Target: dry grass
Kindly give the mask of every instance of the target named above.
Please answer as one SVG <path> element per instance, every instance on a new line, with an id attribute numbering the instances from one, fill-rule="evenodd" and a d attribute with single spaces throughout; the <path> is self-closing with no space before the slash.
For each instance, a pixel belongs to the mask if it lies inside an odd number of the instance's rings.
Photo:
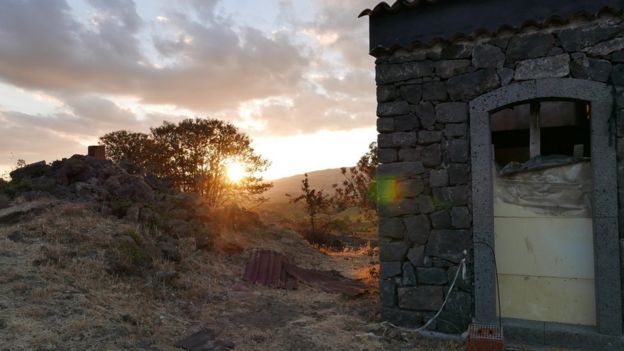
<path id="1" fill-rule="evenodd" d="M 297 233 L 277 227 L 243 233 L 230 233 L 217 243 L 217 248 L 236 248 L 228 253 L 197 251 L 193 239 L 179 240 L 182 259 L 179 263 L 161 260 L 154 262 L 154 272 L 177 272 L 174 278 L 162 280 L 153 274 L 130 277 L 118 277 L 105 272 L 105 252 L 113 246 L 116 234 L 138 229 L 134 225 L 111 218 L 103 218 L 86 204 L 60 203 L 42 214 L 15 225 L 0 227 L 0 320 L 7 326 L 0 330 L 0 344 L 3 350 L 135 350 L 150 344 L 160 350 L 176 350 L 172 345 L 181 338 L 204 327 L 215 330 L 220 340 L 233 342 L 239 350 L 465 350 L 462 344 L 434 341 L 394 330 L 385 330 L 379 325 L 377 304 L 375 259 L 367 250 L 325 254 L 306 244 Z M 304 286 L 295 291 L 276 290 L 247 284 L 240 279 L 249 251 L 256 248 L 276 250 L 294 258 L 296 263 L 304 267 L 339 271 L 348 276 L 365 279 L 372 285 L 370 294 L 357 298 L 346 298 Z M 16 232 L 21 233 L 21 240 L 9 241 L 8 236 Z"/>

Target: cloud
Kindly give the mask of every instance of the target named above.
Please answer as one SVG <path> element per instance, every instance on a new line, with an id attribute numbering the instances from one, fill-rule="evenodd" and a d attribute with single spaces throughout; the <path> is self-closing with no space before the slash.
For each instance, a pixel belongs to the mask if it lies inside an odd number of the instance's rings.
<path id="1" fill-rule="evenodd" d="M 77 20 L 75 10 L 64 0 L 5 0 L 0 15 L 0 80 L 33 93 L 39 92 L 59 100 L 61 107 L 46 115 L 28 114 L 4 106 L 5 111 L 0 111 L 0 150 L 5 154 L 41 155 L 50 159 L 82 151 L 86 143 L 107 132 L 122 129 L 145 131 L 165 120 L 175 121 L 185 117 L 210 116 L 234 121 L 254 136 L 282 136 L 328 130 L 338 131 L 373 126 L 375 122 L 373 60 L 368 54 L 367 20 L 357 18 L 358 11 L 371 4 L 367 0 L 321 1 L 306 4 L 313 12 L 303 14 L 297 0 L 276 0 L 279 24 L 270 33 L 242 23 L 235 15 L 227 14 L 219 0 L 150 1 L 148 6 L 167 4 L 150 18 L 131 0 L 80 0 L 89 10 L 89 18 Z M 173 109 L 159 111 L 154 105 L 170 105 Z"/>
<path id="2" fill-rule="evenodd" d="M 244 28 L 237 34 L 231 20 L 214 15 L 214 2 L 196 2 L 202 18 L 208 18 L 202 24 L 183 12 L 167 14 L 168 20 L 153 38 L 155 50 L 170 63 L 160 68 L 157 57 L 151 57 L 143 51 L 139 33 L 142 22 L 132 1 L 119 1 L 89 0 L 96 9 L 92 27 L 86 27 L 74 19 L 70 8 L 64 0 L 8 0 L 0 14 L 0 78 L 19 87 L 67 93 L 97 93 L 135 96 L 145 103 L 160 104 L 173 104 L 197 110 L 218 110 L 248 99 L 279 95 L 296 87 L 306 66 L 306 60 L 300 53 L 302 49 L 292 44 L 288 36 L 280 33 L 269 37 L 252 28 Z"/>

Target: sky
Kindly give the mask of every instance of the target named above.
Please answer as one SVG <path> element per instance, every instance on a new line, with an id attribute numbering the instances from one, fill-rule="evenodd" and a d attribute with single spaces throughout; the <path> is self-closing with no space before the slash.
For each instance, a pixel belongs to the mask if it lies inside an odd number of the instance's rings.
<path id="1" fill-rule="evenodd" d="M 264 176 L 273 179 L 314 170 L 354 165 L 375 138 L 375 105 L 374 60 L 368 53 L 368 20 L 356 18 L 360 10 L 375 4 L 368 0 L 47 0 L 3 0 L 0 16 L 0 174 L 12 169 L 19 158 L 28 162 L 51 161 L 76 154 L 84 154 L 88 145 L 97 144 L 98 136 L 120 129 L 143 132 L 166 121 L 174 122 L 186 118 L 216 118 L 231 122 L 252 137 L 255 150 L 273 163 Z"/>

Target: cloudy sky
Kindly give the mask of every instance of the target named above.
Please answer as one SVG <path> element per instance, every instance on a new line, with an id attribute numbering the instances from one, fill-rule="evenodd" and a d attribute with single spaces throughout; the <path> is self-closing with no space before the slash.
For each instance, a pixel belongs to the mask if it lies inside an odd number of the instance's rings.
<path id="1" fill-rule="evenodd" d="M 43 159 L 50 161 L 86 151 L 86 146 L 97 142 L 97 138 L 107 132 L 121 129 L 145 131 L 165 120 L 172 121 L 190 117 L 211 117 L 230 121 L 253 137 L 256 150 L 274 163 L 266 177 L 275 178 L 311 170 L 353 165 L 375 138 L 373 59 L 367 55 L 367 19 L 356 19 L 360 10 L 375 4 L 368 0 L 48 0 L 3 0 L 0 15 L 0 174 L 12 167 L 19 158 L 32 163 Z"/>

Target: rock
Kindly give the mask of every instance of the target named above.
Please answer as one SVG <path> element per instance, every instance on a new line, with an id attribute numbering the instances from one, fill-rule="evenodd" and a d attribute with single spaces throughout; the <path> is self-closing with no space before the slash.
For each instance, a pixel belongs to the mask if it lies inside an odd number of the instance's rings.
<path id="1" fill-rule="evenodd" d="M 472 278 L 469 273 L 469 268 L 466 275 L 466 279 L 463 279 L 462 272 L 460 272 L 457 278 L 455 287 L 468 292 L 471 292 L 472 287 L 471 286 Z M 457 272 L 458 266 L 450 266 L 447 271 L 447 276 L 449 284 L 454 280 Z"/>
<path id="2" fill-rule="evenodd" d="M 467 123 L 447 123 L 444 130 L 444 135 L 448 138 L 463 137 L 467 135 L 467 130 L 468 126 Z"/>
<path id="3" fill-rule="evenodd" d="M 469 168 L 467 164 L 452 164 L 448 166 L 448 172 L 450 185 L 459 185 L 468 184 L 469 178 Z"/>
<path id="4" fill-rule="evenodd" d="M 442 138 L 442 133 L 438 131 L 432 131 L 422 130 L 418 132 L 418 144 L 425 145 L 427 145 L 440 142 Z"/>
<path id="5" fill-rule="evenodd" d="M 379 202 L 378 209 L 380 216 L 387 217 L 393 217 L 406 215 L 410 215 L 418 213 L 419 207 L 418 202 L 411 199 L 405 199 L 403 200 L 395 201 L 388 203 Z"/>
<path id="6" fill-rule="evenodd" d="M 621 86 L 624 86 L 624 65 L 615 65 L 613 69 L 612 76 L 612 80 L 613 84 Z"/>
<path id="7" fill-rule="evenodd" d="M 501 85 L 504 86 L 508 85 L 513 79 L 514 73 L 515 73 L 513 69 L 507 68 L 499 68 L 501 69 L 497 69 L 497 74 L 498 74 Z"/>
<path id="8" fill-rule="evenodd" d="M 4 319 L 0 319 L 0 330 L 3 330 L 7 328 L 7 323 Z"/>
<path id="9" fill-rule="evenodd" d="M 397 101 L 391 102 L 379 103 L 377 107 L 377 117 L 388 117 L 408 114 L 411 110 L 409 104 L 405 101 Z"/>
<path id="10" fill-rule="evenodd" d="M 148 203 L 154 201 L 154 191 L 144 181 L 140 176 L 125 174 L 118 174 L 108 178 L 104 184 L 104 186 L 110 195 L 118 199 L 130 200 L 135 202 Z"/>
<path id="11" fill-rule="evenodd" d="M 488 68 L 490 69 L 482 69 L 474 72 L 461 75 L 452 78 L 447 81 L 447 88 L 450 98 L 455 101 L 468 101 L 499 86 L 500 82 L 495 69 Z"/>
<path id="12" fill-rule="evenodd" d="M 423 268 L 419 267 L 417 270 L 417 275 L 418 283 L 422 285 L 443 285 L 447 284 L 447 273 L 445 269 L 439 268 Z"/>
<path id="13" fill-rule="evenodd" d="M 435 122 L 435 111 L 432 103 L 424 103 L 423 104 L 417 105 L 412 107 L 412 111 L 414 115 L 418 118 L 421 126 L 425 129 L 433 129 Z"/>
<path id="14" fill-rule="evenodd" d="M 468 141 L 461 139 L 452 139 L 454 140 L 449 140 L 447 148 L 448 157 L 451 162 L 462 163 L 466 163 L 468 160 L 469 150 Z"/>
<path id="15" fill-rule="evenodd" d="M 29 164 L 25 166 L 15 170 L 9 173 L 10 176 L 13 181 L 18 181 L 22 179 L 29 178 L 39 177 L 44 175 L 48 171 L 49 167 L 45 161 L 40 161 L 35 163 Z"/>
<path id="16" fill-rule="evenodd" d="M 435 311 L 440 307 L 443 301 L 443 288 L 439 286 L 421 286 L 415 287 L 398 288 L 398 301 L 399 307 L 403 309 Z"/>
<path id="17" fill-rule="evenodd" d="M 408 250 L 408 246 L 404 241 L 390 242 L 380 242 L 379 253 L 379 260 L 383 262 L 399 262 L 403 260 Z"/>
<path id="18" fill-rule="evenodd" d="M 419 209 L 421 213 L 426 214 L 433 212 L 434 208 L 433 204 L 432 199 L 430 196 L 422 195 L 417 198 L 418 209 Z"/>
<path id="19" fill-rule="evenodd" d="M 428 239 L 431 230 L 429 220 L 426 215 L 419 215 L 417 216 L 412 216 L 403 218 L 403 219 L 407 233 L 407 238 L 413 243 L 421 245 L 426 243 Z"/>
<path id="20" fill-rule="evenodd" d="M 451 226 L 451 217 L 448 210 L 441 210 L 439 211 L 433 212 L 430 216 L 431 222 L 434 229 L 449 229 Z"/>
<path id="21" fill-rule="evenodd" d="M 402 162 L 404 163 L 388 164 L 384 164 L 379 166 L 377 170 L 377 178 L 387 178 L 416 176 L 421 174 L 425 172 L 422 162 Z"/>
<path id="22" fill-rule="evenodd" d="M 415 161 L 420 162 L 422 158 L 422 147 L 405 147 L 400 149 L 399 148 L 399 152 L 398 157 L 399 161 L 404 161 L 411 162 Z"/>
<path id="23" fill-rule="evenodd" d="M 471 64 L 470 60 L 448 60 L 444 61 L 440 61 L 436 63 L 436 73 L 440 78 L 447 79 L 453 76 L 465 73 L 467 73 L 470 69 Z"/>
<path id="24" fill-rule="evenodd" d="M 401 95 L 408 103 L 413 104 L 420 104 L 423 94 L 423 86 L 416 84 L 412 84 L 410 85 L 406 85 L 401 88 Z"/>
<path id="25" fill-rule="evenodd" d="M 384 261 L 380 262 L 380 278 L 382 279 L 386 279 L 401 275 L 402 271 L 402 266 L 401 262 L 382 262 Z"/>
<path id="26" fill-rule="evenodd" d="M 587 58 L 585 54 L 573 55 L 573 59 L 570 65 L 570 69 L 572 77 L 581 79 L 585 79 L 603 82 L 607 82 L 611 74 L 612 66 L 610 62 L 606 60 L 595 59 Z"/>
<path id="27" fill-rule="evenodd" d="M 406 231 L 405 226 L 403 222 L 400 218 L 387 218 L 381 217 L 379 220 L 379 236 L 383 238 L 400 239 L 404 239 Z"/>
<path id="28" fill-rule="evenodd" d="M 381 86 L 377 86 L 376 94 L 378 103 L 379 102 L 386 102 L 394 100 L 397 96 L 396 89 L 393 85 L 379 85 Z"/>
<path id="29" fill-rule="evenodd" d="M 396 282 L 389 280 L 380 280 L 380 289 L 379 291 L 381 303 L 383 307 L 392 307 L 396 306 L 397 302 L 396 293 Z"/>
<path id="30" fill-rule="evenodd" d="M 446 87 L 445 83 L 441 82 L 429 82 L 424 84 L 423 83 L 423 88 L 422 92 L 423 94 L 422 99 L 426 101 L 441 101 L 446 100 L 448 96 Z"/>
<path id="31" fill-rule="evenodd" d="M 421 194 L 424 189 L 424 185 L 421 179 L 410 179 L 408 180 L 403 180 L 398 183 L 398 189 L 399 197 L 408 198 L 414 198 Z"/>
<path id="32" fill-rule="evenodd" d="M 449 102 L 447 103 L 441 103 L 436 106 L 436 121 L 440 123 L 460 123 L 468 121 L 468 104 L 461 102 Z"/>
<path id="33" fill-rule="evenodd" d="M 572 28 L 563 30 L 557 33 L 557 35 L 564 49 L 569 52 L 576 52 L 588 47 L 590 47 L 600 42 L 607 40 L 617 33 L 622 28 L 618 26 L 598 26 L 591 24 L 593 25 L 583 28 Z"/>
<path id="34" fill-rule="evenodd" d="M 459 334 L 466 331 L 471 321 L 472 307 L 472 303 L 470 294 L 457 290 L 455 290 L 450 293 L 446 306 L 438 318 L 437 323 L 437 328 L 440 332 L 452 334 Z"/>
<path id="35" fill-rule="evenodd" d="M 402 286 L 414 286 L 417 284 L 416 275 L 414 268 L 409 262 L 404 262 L 403 267 Z"/>
<path id="36" fill-rule="evenodd" d="M 568 54 L 563 54 L 561 55 L 527 60 L 519 62 L 515 72 L 514 78 L 517 80 L 524 80 L 548 78 L 566 77 L 570 72 L 570 58 Z"/>
<path id="37" fill-rule="evenodd" d="M 449 187 L 432 188 L 432 192 L 435 200 L 435 204 L 437 208 L 447 208 L 453 206 L 458 206 L 467 205 L 470 192 L 470 188 L 467 186 L 453 186 Z"/>
<path id="38" fill-rule="evenodd" d="M 436 167 L 440 165 L 442 160 L 442 152 L 440 144 L 433 144 L 428 146 L 423 150 L 422 161 L 424 166 L 429 167 Z"/>
<path id="39" fill-rule="evenodd" d="M 52 207 L 54 203 L 50 201 L 36 201 L 34 202 L 28 202 L 20 204 L 5 208 L 0 210 L 0 224 L 7 224 L 16 223 L 20 221 L 24 216 Z"/>
<path id="40" fill-rule="evenodd" d="M 400 64 L 378 64 L 376 67 L 376 80 L 379 85 L 384 84 L 398 82 L 416 78 L 420 78 L 432 75 L 434 67 L 432 63 L 427 61 L 421 62 L 408 62 Z"/>
<path id="41" fill-rule="evenodd" d="M 470 212 L 467 207 L 453 207 L 451 210 L 451 222 L 453 227 L 456 228 L 462 229 L 471 227 L 472 220 Z"/>
<path id="42" fill-rule="evenodd" d="M 448 184 L 448 173 L 446 169 L 442 169 L 438 170 L 432 170 L 430 173 L 429 182 L 431 187 L 438 187 L 447 186 Z"/>
<path id="43" fill-rule="evenodd" d="M 378 118 L 377 121 L 377 131 L 380 133 L 390 133 L 395 131 L 394 124 L 394 120 L 393 118 L 389 118 L 385 117 L 387 118 Z"/>
<path id="44" fill-rule="evenodd" d="M 413 266 L 419 267 L 424 265 L 424 257 L 425 259 L 424 253 L 425 247 L 422 245 L 418 246 L 416 246 L 409 249 L 407 256 L 408 260 L 410 261 Z"/>
<path id="45" fill-rule="evenodd" d="M 555 39 L 551 34 L 545 33 L 537 33 L 521 36 L 513 36 L 508 45 L 506 54 L 507 62 L 514 62 L 520 60 L 536 58 L 546 56 L 555 43 Z"/>
<path id="46" fill-rule="evenodd" d="M 418 118 L 411 114 L 399 116 L 393 118 L 394 122 L 394 127 L 395 131 L 411 131 L 416 130 L 420 126 Z"/>
<path id="47" fill-rule="evenodd" d="M 396 162 L 398 159 L 398 155 L 396 149 L 388 148 L 378 148 L 377 156 L 380 163 L 389 163 Z"/>
<path id="48" fill-rule="evenodd" d="M 611 62 L 616 63 L 624 63 L 624 50 L 618 50 L 620 51 L 613 52 L 611 55 Z"/>
<path id="49" fill-rule="evenodd" d="M 472 239 L 469 230 L 432 230 L 429 240 L 426 246 L 425 253 L 428 256 L 432 256 L 458 263 L 464 256 L 464 250 L 469 250 L 472 244 Z"/>
<path id="50" fill-rule="evenodd" d="M 598 44 L 585 51 L 592 56 L 598 56 L 605 57 L 609 55 L 614 52 L 624 49 L 624 38 L 620 37 L 604 42 Z"/>
<path id="51" fill-rule="evenodd" d="M 505 61 L 505 55 L 500 48 L 492 45 L 484 44 L 475 46 L 473 50 L 472 63 L 476 68 L 501 68 Z"/>
<path id="52" fill-rule="evenodd" d="M 466 44 L 452 44 L 444 47 L 441 53 L 441 58 L 445 60 L 456 59 L 465 59 L 470 58 L 472 53 L 473 49 L 472 45 Z"/>
<path id="53" fill-rule="evenodd" d="M 378 134 L 378 143 L 379 147 L 384 147 L 388 148 L 393 147 L 399 147 L 412 146 L 416 145 L 417 141 L 417 134 L 414 132 L 397 132 L 390 134 Z"/>

